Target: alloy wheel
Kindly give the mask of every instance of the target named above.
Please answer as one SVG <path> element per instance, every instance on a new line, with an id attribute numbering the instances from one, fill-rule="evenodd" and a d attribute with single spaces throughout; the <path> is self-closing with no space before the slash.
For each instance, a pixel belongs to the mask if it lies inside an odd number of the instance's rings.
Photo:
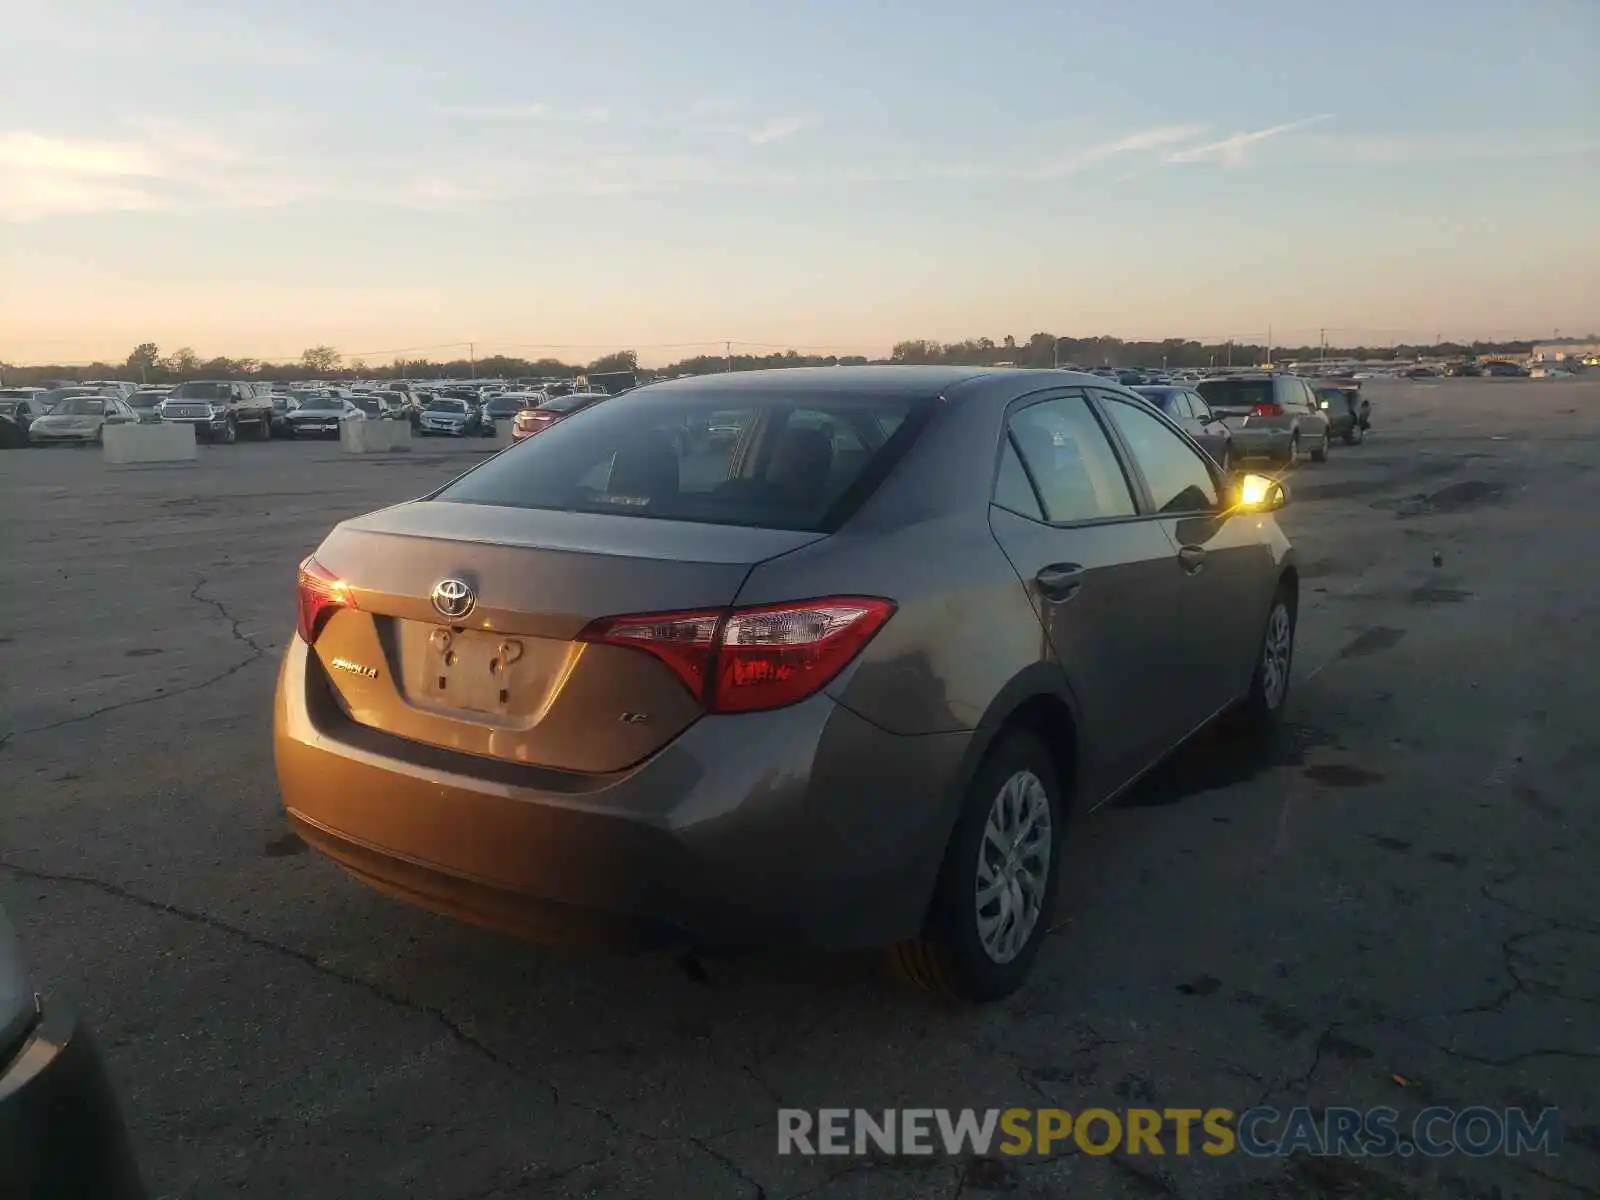
<path id="1" fill-rule="evenodd" d="M 1280 600 L 1274 603 L 1269 619 L 1263 646 L 1262 671 L 1262 694 L 1268 708 L 1274 711 L 1281 705 L 1286 694 L 1291 663 L 1293 635 L 1292 624 L 1286 603 Z"/>
<path id="2" fill-rule="evenodd" d="M 999 790 L 989 812 L 979 849 L 975 883 L 976 929 L 985 955 L 996 964 L 1010 963 L 1024 950 L 1042 914 L 1050 873 L 1053 830 L 1049 796 L 1040 778 L 1024 769 L 1011 776 Z"/>

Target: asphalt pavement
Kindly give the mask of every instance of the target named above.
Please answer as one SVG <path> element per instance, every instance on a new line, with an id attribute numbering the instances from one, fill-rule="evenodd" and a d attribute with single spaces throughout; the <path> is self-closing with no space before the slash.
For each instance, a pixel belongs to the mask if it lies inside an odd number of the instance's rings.
<path id="1" fill-rule="evenodd" d="M 1600 1195 L 1600 691 L 1600 654 L 1600 381 L 1373 382 L 1374 437 L 1293 474 L 1282 523 L 1301 550 L 1305 581 L 1287 728 L 1266 748 L 1208 735 L 1074 832 L 1058 918 L 1029 987 L 997 1007 L 953 1011 L 886 980 L 877 956 L 762 955 L 686 970 L 677 962 L 536 948 L 406 908 L 353 882 L 286 833 L 270 761 L 269 703 L 277 660 L 294 624 L 294 566 L 338 519 L 423 492 L 472 464 L 481 446 L 422 442 L 409 454 L 349 459 L 330 443 L 207 446 L 190 466 L 108 469 L 91 450 L 14 451 L 0 455 L 5 532 L 0 581 L 0 899 L 20 927 L 44 990 L 82 1010 L 100 1033 L 154 1195 L 453 1200 L 523 1197 L 1161 1197 L 1296 1200 L 1306 1197 L 1555 1197 Z M 1248 1107 L 1259 1105 L 1560 1108 L 1560 1156 L 1259 1159 L 1062 1153 L 1045 1161 L 779 1158 L 776 1109 L 790 1107 Z"/>

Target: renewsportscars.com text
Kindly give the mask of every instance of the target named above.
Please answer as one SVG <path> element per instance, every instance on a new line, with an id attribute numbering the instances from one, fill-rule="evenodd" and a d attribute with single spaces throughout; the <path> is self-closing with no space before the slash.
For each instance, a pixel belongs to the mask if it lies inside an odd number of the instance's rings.
<path id="1" fill-rule="evenodd" d="M 1046 1156 L 1073 1148 L 1090 1155 L 1187 1155 L 1273 1157 L 1299 1153 L 1321 1156 L 1509 1156 L 1560 1153 L 1561 1117 L 1557 1109 L 1428 1108 L 1406 1121 L 1396 1109 L 1333 1107 L 1323 1109 L 1259 1107 L 1241 1111 L 1223 1108 L 1041 1109 L 910 1109 L 870 1111 L 862 1109 L 778 1110 L 778 1154 L 835 1156 L 900 1155 Z"/>

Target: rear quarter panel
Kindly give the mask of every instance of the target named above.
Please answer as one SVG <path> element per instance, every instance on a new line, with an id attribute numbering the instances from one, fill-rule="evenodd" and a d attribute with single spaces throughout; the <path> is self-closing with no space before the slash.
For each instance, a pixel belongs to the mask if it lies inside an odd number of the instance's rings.
<path id="1" fill-rule="evenodd" d="M 869 594 L 895 600 L 899 609 L 850 667 L 828 687 L 831 695 L 885 730 L 908 735 L 977 729 L 995 696 L 1022 670 L 1041 659 L 1043 634 L 1019 580 L 989 528 L 988 511 L 1005 402 L 1027 386 L 1018 383 L 1000 390 L 976 381 L 977 393 L 944 405 L 884 484 L 842 530 L 824 540 L 756 566 L 739 595 L 738 604 L 753 604 L 838 594 Z"/>

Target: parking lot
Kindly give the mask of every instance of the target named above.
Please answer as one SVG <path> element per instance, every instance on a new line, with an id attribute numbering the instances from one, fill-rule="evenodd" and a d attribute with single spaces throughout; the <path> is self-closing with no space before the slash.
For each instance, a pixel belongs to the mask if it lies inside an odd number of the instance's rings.
<path id="1" fill-rule="evenodd" d="M 1174 1196 L 1247 1198 L 1600 1195 L 1600 738 L 1600 599 L 1593 550 L 1600 545 L 1600 381 L 1370 381 L 1374 436 L 1294 474 L 1281 522 L 1301 552 L 1303 591 L 1293 696 L 1283 735 L 1263 749 L 1211 734 L 1074 832 L 1057 922 L 1029 986 L 1001 1006 L 952 1011 L 885 980 L 879 958 L 772 954 L 684 969 L 671 959 L 612 957 L 528 946 L 403 907 L 351 881 L 285 832 L 270 759 L 270 695 L 279 651 L 294 630 L 294 566 L 337 520 L 421 493 L 482 459 L 483 443 L 419 442 L 405 455 L 348 457 L 331 441 L 201 446 L 196 464 L 109 469 L 93 451 L 14 451 L 0 457 L 7 532 L 0 605 L 0 900 L 19 925 L 42 984 L 86 1013 L 104 1045 L 156 1196 L 658 1197 Z M 1256 1105 L 1560 1107 L 1564 1142 L 1559 1158 L 1269 1159 L 1063 1154 L 1045 1161 L 778 1158 L 777 1107 L 1248 1107 Z"/>

